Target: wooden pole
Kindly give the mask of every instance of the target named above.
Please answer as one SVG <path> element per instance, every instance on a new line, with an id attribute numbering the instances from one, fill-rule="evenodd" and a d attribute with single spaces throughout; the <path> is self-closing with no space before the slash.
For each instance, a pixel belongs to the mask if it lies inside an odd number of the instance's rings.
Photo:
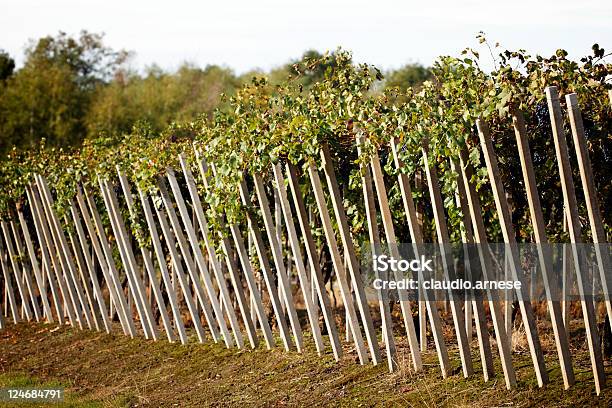
<path id="1" fill-rule="evenodd" d="M 511 113 L 521 165 L 531 218 L 535 241 L 538 247 L 538 254 L 542 276 L 549 300 L 548 305 L 559 360 L 565 389 L 569 388 L 575 382 L 568 339 L 563 319 L 560 300 L 554 299 L 558 294 L 557 278 L 550 269 L 552 262 L 550 249 L 541 247 L 548 245 L 542 209 L 536 183 L 536 179 L 527 136 L 527 132 L 522 112 L 515 110 Z"/>
<path id="2" fill-rule="evenodd" d="M 433 211 L 440 252 L 445 279 L 450 281 L 450 277 L 452 273 L 452 259 L 447 247 L 450 242 L 447 226 L 444 213 L 444 209 L 435 165 L 431 165 L 428 156 L 428 142 L 424 141 L 422 151 L 432 207 Z M 448 290 L 448 298 L 453 318 L 462 366 L 464 377 L 468 377 L 473 374 L 473 369 L 470 351 L 465 328 L 465 324 L 459 301 L 455 299 L 454 291 Z"/>
<path id="3" fill-rule="evenodd" d="M 372 177 L 369 166 L 365 165 L 361 165 L 362 185 L 370 241 L 371 255 L 373 258 L 379 255 L 382 249 L 380 239 L 380 233 L 378 227 L 376 209 L 372 184 Z M 382 337 L 386 348 L 388 368 L 391 373 L 396 370 L 398 366 L 396 345 L 393 335 L 393 323 L 391 313 L 389 306 L 389 297 L 387 289 L 377 289 L 378 300 L 381 319 Z M 388 280 L 388 275 L 387 271 L 381 271 L 377 268 L 373 268 L 377 279 Z M 358 155 L 362 156 L 362 151 L 363 137 L 357 136 Z M 405 296 L 405 293 L 399 296 Z"/>
<path id="4" fill-rule="evenodd" d="M 208 268 L 201 249 L 192 223 L 179 186 L 174 174 L 173 170 L 168 168 L 166 172 L 167 177 L 175 198 L 176 203 L 183 222 L 184 227 L 188 240 L 195 255 L 195 261 L 202 275 L 204 283 L 213 309 L 217 317 L 217 323 L 218 323 L 225 342 L 228 348 L 234 345 L 216 294 Z M 243 348 L 243 340 L 235 313 L 232 307 L 224 277 L 222 276 L 217 276 L 217 283 L 220 289 L 220 296 L 223 300 L 225 307 L 234 335 L 238 348 Z"/>
<path id="5" fill-rule="evenodd" d="M 109 294 L 122 326 L 124 333 L 132 338 L 136 337 L 136 332 L 133 317 L 126 300 L 109 244 L 99 213 L 91 196 L 86 190 L 82 191 L 80 187 L 77 190 L 77 202 L 84 221 L 96 256 L 109 290 Z"/>
<path id="6" fill-rule="evenodd" d="M 17 213 L 21 229 L 26 245 L 26 247 L 34 275 L 36 283 L 38 287 L 45 316 L 46 316 L 49 323 L 53 323 L 54 321 L 51 308 L 47 294 L 36 254 L 28 228 L 22 210 L 17 209 Z"/>
<path id="7" fill-rule="evenodd" d="M 466 310 L 474 311 L 474 317 L 479 348 L 483 371 L 484 380 L 488 381 L 494 374 L 492 353 L 490 345 L 485 313 L 481 294 L 472 289 L 466 294 L 472 298 L 464 303 Z M 467 193 L 464 184 L 458 179 L 455 197 L 457 202 L 457 206 L 461 211 L 464 228 L 461 232 L 463 242 L 468 244 L 463 246 L 466 266 L 466 272 L 470 280 L 480 276 L 479 265 L 472 262 L 475 256 L 472 256 L 475 248 L 472 246 L 475 244 L 473 230 L 466 197 Z M 459 175 L 458 165 L 455 158 L 450 160 L 451 169 L 455 174 Z M 466 315 L 466 326 L 472 327 L 472 314 Z M 471 334 L 467 339 L 471 341 Z"/>
<path id="8" fill-rule="evenodd" d="M 111 323 L 109 318 L 105 300 L 100 287 L 92 259 L 88 256 L 89 252 L 89 248 L 87 244 L 88 240 L 83 229 L 80 216 L 77 210 L 76 205 L 72 199 L 70 209 L 80 243 L 82 248 L 84 261 L 89 274 L 95 298 L 97 299 L 98 309 L 100 313 L 104 327 L 107 333 L 110 333 L 112 329 Z"/>
<path id="9" fill-rule="evenodd" d="M 381 166 L 379 156 L 375 151 L 371 157 L 370 162 L 375 187 L 382 218 L 386 241 L 389 248 L 390 256 L 395 259 L 401 259 L 400 255 L 389 204 Z M 422 361 L 409 299 L 407 289 L 402 290 L 398 290 L 400 305 L 402 312 L 414 369 L 419 372 L 422 368 Z M 399 271 L 395 270 L 395 278 L 398 282 L 405 278 Z"/>
<path id="10" fill-rule="evenodd" d="M 184 155 L 180 154 L 179 159 L 189 192 L 196 216 L 209 257 L 212 268 L 224 298 L 229 299 L 229 295 L 222 269 L 213 242 L 211 242 L 211 235 L 198 192 L 196 186 L 194 177 L 185 159 Z M 229 251 L 226 255 L 227 264 L 231 282 L 238 304 L 250 344 L 252 348 L 256 348 L 258 342 L 254 327 L 249 315 L 249 310 L 241 281 L 236 266 L 230 258 Z M 234 320 L 231 320 L 234 333 L 237 342 L 242 348 L 243 344 L 242 336 L 234 313 Z M 233 309 L 229 303 L 228 306 L 233 314 Z"/>
<path id="11" fill-rule="evenodd" d="M 155 268 L 149 251 L 139 244 L 140 251 L 149 280 L 149 285 L 156 303 L 157 303 L 161 319 L 169 342 L 174 342 L 176 339 L 162 294 L 156 274 Z M 132 216 L 136 216 L 134 205 L 134 199 L 132 193 L 131 187 L 125 175 L 117 165 L 118 177 L 123 191 L 128 210 Z"/>
<path id="12" fill-rule="evenodd" d="M 149 231 L 156 256 L 158 265 L 172 312 L 174 321 L 174 325 L 182 344 L 187 344 L 188 340 L 183 322 L 175 289 L 173 285 L 167 268 L 165 255 L 161 246 L 161 240 L 153 217 L 148 198 L 140 189 L 137 189 Z M 197 315 L 192 315 L 192 320 L 196 321 Z"/>
<path id="13" fill-rule="evenodd" d="M 60 224 L 59 219 L 53 208 L 53 199 L 49 188 L 42 176 L 38 175 L 37 182 L 41 199 L 42 205 L 46 212 L 51 231 L 55 247 L 59 256 L 60 264 L 64 272 L 64 275 L 67 282 L 67 287 L 75 306 L 74 310 L 78 319 L 81 330 L 83 327 L 82 316 L 85 316 L 85 320 L 89 328 L 91 328 L 91 316 L 84 299 L 83 290 L 76 277 L 76 268 L 63 231 Z"/>
<path id="14" fill-rule="evenodd" d="M 68 237 L 68 241 L 70 244 L 72 251 L 75 255 L 76 265 L 78 272 L 78 277 L 83 285 L 84 292 L 92 317 L 93 325 L 98 332 L 102 329 L 96 311 L 99 311 L 92 295 L 92 290 L 87 279 L 86 280 L 84 272 L 86 268 L 83 258 L 81 254 L 82 248 L 79 241 L 75 240 L 72 230 L 67 230 Z M 68 226 L 69 222 L 68 217 L 66 216 L 64 221 Z"/>
<path id="15" fill-rule="evenodd" d="M 281 249 L 281 245 L 276 234 L 276 229 L 271 215 L 269 202 L 268 201 L 261 176 L 255 173 L 254 178 L 255 189 L 259 204 L 262 213 L 265 229 L 267 233 L 268 240 L 270 244 L 279 284 L 282 288 L 280 294 L 284 297 L 284 301 L 294 336 L 296 345 L 298 352 L 302 352 L 303 348 L 303 336 L 299 320 L 293 298 L 291 286 L 285 267 Z M 246 188 L 246 184 L 243 179 L 243 188 Z"/>
<path id="16" fill-rule="evenodd" d="M 323 352 L 324 347 L 318 320 L 317 308 L 315 303 L 313 302 L 310 285 L 303 260 L 299 239 L 296 230 L 286 188 L 281 166 L 277 163 L 273 168 L 276 187 L 287 231 L 289 241 L 302 290 L 305 303 L 316 348 L 319 355 Z"/>
<path id="17" fill-rule="evenodd" d="M 72 327 L 77 326 L 77 319 L 81 319 L 76 314 L 70 292 L 68 291 L 62 270 L 56 257 L 57 252 L 48 227 L 51 224 L 47 221 L 45 211 L 42 206 L 41 198 L 36 184 L 31 184 L 26 190 L 29 202 L 32 206 L 32 213 L 39 238 L 41 251 L 43 259 L 47 267 L 50 285 L 54 285 L 54 282 L 57 281 L 62 300 L 56 299 L 59 304 L 59 309 L 56 305 L 56 310 L 58 310 L 58 320 L 63 324 L 65 320 L 65 312 Z M 55 274 L 55 279 L 53 279 L 52 269 Z"/>
<path id="18" fill-rule="evenodd" d="M 332 205 L 338 224 L 340 235 L 347 258 L 350 277 L 355 294 L 355 298 L 364 326 L 365 333 L 373 363 L 375 365 L 379 364 L 381 359 L 378 341 L 374 330 L 370 312 L 364 290 L 364 286 L 361 277 L 359 264 L 356 257 L 354 245 L 351 236 L 346 214 L 342 203 L 342 199 L 335 173 L 329 147 L 325 144 L 321 150 L 321 158 L 323 165 L 323 169 L 327 182 L 330 194 Z"/>
<path id="19" fill-rule="evenodd" d="M 545 89 L 551 122 L 560 177 L 571 242 L 576 275 L 579 292 L 582 298 L 581 302 L 586 332 L 595 384 L 596 392 L 599 396 L 605 383 L 605 375 L 597 331 L 597 324 L 592 301 L 587 301 L 585 287 L 586 282 L 582 272 L 577 244 L 582 242 L 581 229 L 578 213 L 578 208 L 566 140 L 560 103 L 556 87 L 550 86 Z"/>
<path id="20" fill-rule="evenodd" d="M 14 250 L 12 243 L 11 236 L 8 227 L 8 223 L 5 221 L 1 221 L 1 225 L 5 240 L 6 247 L 8 251 L 9 258 L 19 293 L 22 300 L 22 304 L 27 320 L 32 320 L 34 317 L 38 322 L 40 319 L 40 310 L 37 305 L 36 300 L 31 291 L 28 293 L 28 289 L 24 283 L 25 279 L 20 270 L 17 260 L 17 255 Z M 29 294 L 31 300 L 28 300 L 28 294 Z M 33 309 L 35 313 L 31 313 Z M 29 305 L 31 301 L 32 306 Z"/>
<path id="21" fill-rule="evenodd" d="M 481 265 L 481 271 L 484 280 L 489 280 L 488 271 L 492 270 L 490 255 L 480 202 L 479 198 L 474 185 L 471 181 L 473 174 L 472 167 L 467 165 L 467 153 L 465 150 L 461 152 L 459 166 L 462 183 L 463 183 L 470 215 L 475 244 L 479 245 L 478 252 Z M 511 360 L 511 344 L 506 340 L 510 333 L 505 328 L 502 313 L 490 290 L 486 291 L 489 301 L 489 306 L 496 335 L 497 344 L 507 390 L 516 386 L 516 375 Z"/>
<path id="22" fill-rule="evenodd" d="M 492 188 L 503 236 L 506 243 L 510 250 L 508 254 L 511 258 L 509 264 L 513 280 L 519 281 L 520 263 L 514 228 L 511 221 L 511 216 L 507 200 L 501 179 L 487 124 L 479 119 L 477 124 L 481 147 L 483 151 L 489 178 Z M 528 342 L 538 384 L 541 387 L 549 381 L 548 374 L 545 367 L 544 358 L 537 331 L 537 327 L 531 304 L 525 288 L 522 284 L 521 288 L 516 291 L 522 315 Z"/>
<path id="23" fill-rule="evenodd" d="M 588 150 L 582 118 L 576 93 L 566 95 L 566 100 L 574 144 L 577 156 L 578 165 L 589 219 L 593 242 L 595 245 L 595 249 L 602 288 L 602 291 L 605 297 L 605 304 L 609 320 L 612 329 L 612 305 L 610 297 L 612 289 L 612 283 L 610 282 L 608 273 L 612 270 L 612 266 L 608 251 L 600 245 L 607 242 L 602 220 L 601 211 L 595 187 L 594 177 L 590 160 Z M 610 94 L 612 97 L 612 90 Z"/>
<path id="24" fill-rule="evenodd" d="M 325 286 L 319 262 L 319 258 L 306 210 L 304 198 L 300 189 L 297 168 L 288 162 L 286 168 L 287 177 L 299 225 L 304 241 L 305 250 L 307 255 L 310 269 L 313 292 L 316 291 L 319 301 L 335 359 L 339 360 L 343 352 L 338 333 L 337 327 L 328 295 Z"/>
<path id="25" fill-rule="evenodd" d="M 0 238 L 0 262 L 2 269 L 4 280 L 4 284 L 13 320 L 13 321 L 16 324 L 22 320 L 19 315 L 19 311 L 15 297 L 12 284 L 8 266 L 5 257 L 5 251 L 2 247 L 2 241 Z"/>
<path id="26" fill-rule="evenodd" d="M 308 171 L 324 232 L 331 256 L 334 269 L 339 286 L 344 306 L 347 313 L 347 323 L 350 329 L 361 364 L 367 364 L 369 360 L 363 339 L 351 293 L 346 271 L 343 267 L 341 258 L 327 205 L 326 199 L 323 192 L 322 185 L 318 172 L 313 163 L 309 163 L 308 167 Z"/>
<path id="27" fill-rule="evenodd" d="M 174 285 L 178 281 L 183 293 L 184 300 L 192 319 L 192 321 L 200 343 L 204 343 L 205 337 L 204 330 L 201 323 L 198 309 L 191 291 L 189 280 L 185 274 L 182 266 L 182 262 L 177 250 L 176 241 L 168 224 L 167 215 L 163 208 L 154 206 L 159 224 L 173 264 L 173 269 L 175 280 Z M 150 209 L 149 202 L 142 191 L 139 191 L 144 210 L 153 238 L 157 232 Z M 205 313 L 205 317 L 209 326 L 214 342 L 218 342 L 219 335 L 218 330 L 214 324 L 214 319 L 211 315 L 210 305 L 206 304 Z M 163 252 L 160 245 L 160 240 L 154 240 L 157 256 L 161 261 Z M 193 274 L 192 269 L 193 261 L 189 262 L 185 259 L 189 275 Z M 198 282 L 196 288 L 198 294 L 202 293 L 201 287 Z M 178 238 L 183 236 L 176 232 Z M 183 340 L 187 341 L 184 334 Z M 182 245 L 180 250 L 183 252 Z M 176 218 L 175 214 L 172 219 Z"/>
<path id="28" fill-rule="evenodd" d="M 220 309 L 220 305 L 217 299 L 209 277 L 208 282 L 204 282 L 207 286 L 207 291 L 210 303 L 206 298 L 197 270 L 196 264 L 191 255 L 189 246 L 183 232 L 168 191 L 162 179 L 160 179 L 158 185 L 165 210 L 169 220 L 184 261 L 195 292 L 198 303 L 194 304 L 201 307 L 208 326 L 214 341 L 217 343 L 222 335 L 224 342 L 228 348 L 232 346 L 233 342 Z M 180 275 L 180 270 L 178 267 L 179 258 L 177 253 L 177 260 L 175 264 L 177 270 L 177 274 Z M 173 246 L 174 239 L 168 241 L 169 247 Z"/>
<path id="29" fill-rule="evenodd" d="M 415 256 L 418 256 L 420 251 L 418 247 L 424 243 L 421 226 L 418 220 L 418 215 L 413 198 L 409 180 L 407 175 L 401 171 L 403 164 L 399 158 L 397 142 L 393 137 L 391 140 L 391 147 L 394 163 L 398 172 L 398 180 L 402 201 L 410 232 Z M 448 351 L 445 343 L 442 331 L 442 325 L 438 310 L 436 305 L 436 301 L 430 298 L 429 291 L 423 290 L 419 293 L 422 294 L 425 301 L 425 308 L 427 311 L 430 322 L 437 354 L 443 378 L 446 378 L 452 371 L 448 355 Z M 418 278 L 421 283 L 425 281 L 422 271 L 419 271 Z M 423 344 L 420 349 L 423 350 Z"/>
<path id="30" fill-rule="evenodd" d="M 261 296 L 255 277 L 249 256 L 245 246 L 243 238 L 238 225 L 232 225 L 229 229 L 234 241 L 236 249 L 244 274 L 252 303 L 252 311 L 258 319 L 268 349 L 274 348 L 275 344 L 270 325 L 266 315 Z M 218 216 L 218 220 L 221 229 L 218 232 L 221 242 L 222 248 L 225 254 L 226 261 L 232 265 L 228 265 L 237 285 L 240 280 L 238 271 L 234 261 L 230 260 L 231 246 L 229 239 L 222 231 L 226 226 L 225 220 L 222 215 L 214 214 Z M 199 151 L 194 148 L 201 179 L 207 192 L 210 190 L 206 162 L 200 155 Z M 252 238 L 250 234 L 248 238 Z M 252 327 L 255 328 L 255 323 Z"/>
<path id="31" fill-rule="evenodd" d="M 141 319 L 141 324 L 143 328 L 146 338 L 151 338 L 156 341 L 159 339 L 159 333 L 150 305 L 147 300 L 144 285 L 139 275 L 139 271 L 137 267 L 131 245 L 131 241 L 128 238 L 124 222 L 119 212 L 118 202 L 113 190 L 106 180 L 99 179 L 100 188 L 104 202 L 108 212 L 111 224 L 117 243 L 120 255 L 128 280 L 134 302 L 137 310 Z"/>
<path id="32" fill-rule="evenodd" d="M 281 301 L 278 295 L 278 290 L 275 284 L 268 257 L 267 256 L 260 230 L 257 225 L 250 198 L 250 193 L 247 188 L 246 183 L 243 179 L 240 185 L 240 194 L 242 203 L 246 210 L 248 221 L 248 229 L 253 239 L 261 268 L 273 308 L 275 312 L 280 333 L 286 350 L 289 351 L 292 347 L 292 343 L 284 312 L 281 306 Z M 238 229 L 236 225 L 230 226 L 235 240 L 237 237 Z"/>

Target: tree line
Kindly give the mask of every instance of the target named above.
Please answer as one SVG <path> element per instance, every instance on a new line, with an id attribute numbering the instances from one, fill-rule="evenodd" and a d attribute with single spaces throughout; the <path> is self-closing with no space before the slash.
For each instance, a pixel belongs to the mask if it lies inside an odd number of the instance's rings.
<path id="1" fill-rule="evenodd" d="M 227 67 L 212 64 L 202 67 L 185 62 L 174 72 L 165 70 L 156 65 L 149 66 L 141 72 L 129 67 L 129 60 L 133 54 L 124 50 L 115 50 L 105 44 L 103 35 L 82 31 L 77 37 L 62 32 L 31 41 L 26 46 L 24 65 L 16 70 L 14 58 L 0 49 L 0 154 L 4 154 L 15 147 L 21 149 L 38 146 L 43 138 L 46 146 L 67 148 L 80 145 L 85 139 L 105 136 L 114 138 L 132 131 L 134 127 L 149 129 L 153 133 L 161 132 L 173 123 L 183 123 L 203 117 L 211 118 L 215 110 L 227 106 L 227 99 L 255 77 L 263 77 L 272 84 L 280 84 L 290 78 L 306 88 L 321 80 L 327 67 L 319 65 L 310 67 L 307 62 L 322 56 L 315 50 L 306 51 L 303 56 L 266 72 L 255 70 L 239 75 Z M 378 85 L 381 90 L 387 87 L 417 87 L 432 76 L 430 70 L 418 64 L 409 64 L 386 73 L 387 79 Z"/>

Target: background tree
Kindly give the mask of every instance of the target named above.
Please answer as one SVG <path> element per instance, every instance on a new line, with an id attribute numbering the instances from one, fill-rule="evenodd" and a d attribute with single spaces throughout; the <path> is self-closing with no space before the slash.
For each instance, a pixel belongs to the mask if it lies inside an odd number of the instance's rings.
<path id="1" fill-rule="evenodd" d="M 48 36 L 31 43 L 26 49 L 24 66 L 7 79 L 0 103 L 0 151 L 5 151 L 14 146 L 23 147 L 35 144 L 42 138 L 46 139 L 48 145 L 64 147 L 79 144 L 86 136 L 85 117 L 96 88 L 106 83 L 119 66 L 124 62 L 128 54 L 124 51 L 114 51 L 103 44 L 101 34 L 94 34 L 82 31 L 77 39 L 60 32 L 56 37 Z"/>

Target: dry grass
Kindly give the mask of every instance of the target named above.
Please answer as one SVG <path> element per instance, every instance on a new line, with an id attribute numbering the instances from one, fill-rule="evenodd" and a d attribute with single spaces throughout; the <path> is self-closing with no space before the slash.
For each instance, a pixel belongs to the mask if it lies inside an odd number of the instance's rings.
<path id="1" fill-rule="evenodd" d="M 579 329 L 572 332 L 572 346 L 575 350 L 575 370 L 578 384 L 564 392 L 554 350 L 545 355 L 552 383 L 542 390 L 537 387 L 528 353 L 519 346 L 520 335 L 517 330 L 513 360 L 519 380 L 517 389 L 508 392 L 505 388 L 500 366 L 496 365 L 496 376 L 486 384 L 482 379 L 477 347 L 474 341 L 472 348 L 476 374 L 467 380 L 462 377 L 457 350 L 451 346 L 450 353 L 456 374 L 444 380 L 441 376 L 433 347 L 424 356 L 425 370 L 417 375 L 412 371 L 408 348 L 403 340 L 398 343 L 399 370 L 391 375 L 386 370 L 386 364 L 359 366 L 356 353 L 347 346 L 342 360 L 336 364 L 329 351 L 325 356 L 317 356 L 310 338 L 305 339 L 309 346 L 303 354 L 283 352 L 281 345 L 272 350 L 228 350 L 219 344 L 197 344 L 193 335 L 189 345 L 170 344 L 164 341 L 154 342 L 141 339 L 128 339 L 117 331 L 111 335 L 38 324 L 19 324 L 0 332 L 0 387 L 24 383 L 43 384 L 52 381 L 67 386 L 68 401 L 65 406 L 220 406 L 270 406 L 274 405 L 309 406 L 347 405 L 356 406 L 475 406 L 479 407 L 500 406 L 612 406 L 612 393 L 608 387 L 600 397 L 595 395 L 583 334 Z"/>

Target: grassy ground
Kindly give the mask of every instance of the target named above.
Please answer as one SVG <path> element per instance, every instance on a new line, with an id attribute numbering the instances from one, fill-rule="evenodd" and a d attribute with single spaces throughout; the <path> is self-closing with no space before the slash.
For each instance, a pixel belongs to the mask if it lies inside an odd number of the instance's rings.
<path id="1" fill-rule="evenodd" d="M 23 323 L 0 331 L 0 387 L 41 386 L 63 386 L 66 390 L 66 403 L 53 406 L 123 407 L 128 406 L 266 406 L 277 405 L 322 406 L 337 405 L 360 406 L 474 406 L 479 407 L 502 406 L 612 406 L 612 387 L 606 388 L 600 397 L 595 395 L 588 358 L 582 347 L 574 351 L 577 384 L 565 392 L 553 352 L 546 356 L 551 382 L 544 390 L 537 387 L 528 353 L 519 349 L 512 355 L 519 382 L 518 387 L 510 392 L 505 389 L 501 368 L 496 365 L 496 376 L 486 384 L 482 379 L 477 348 L 473 347 L 476 374 L 467 380 L 462 377 L 458 360 L 452 361 L 457 373 L 444 381 L 441 377 L 433 350 L 424 355 L 425 371 L 418 374 L 411 373 L 407 348 L 399 344 L 400 370 L 392 374 L 387 373 L 386 366 L 358 365 L 355 351 L 347 347 L 343 359 L 336 364 L 330 353 L 318 357 L 310 340 L 306 339 L 310 347 L 304 353 L 284 352 L 281 345 L 270 351 L 263 348 L 247 351 L 227 350 L 220 344 L 199 344 L 195 342 L 185 345 L 126 338 L 117 331 L 110 335 L 42 324 Z M 583 342 L 580 333 L 573 333 L 579 347 Z M 451 350 L 451 356 L 457 357 L 456 350 Z M 30 403 L 22 406 L 37 406 Z"/>

